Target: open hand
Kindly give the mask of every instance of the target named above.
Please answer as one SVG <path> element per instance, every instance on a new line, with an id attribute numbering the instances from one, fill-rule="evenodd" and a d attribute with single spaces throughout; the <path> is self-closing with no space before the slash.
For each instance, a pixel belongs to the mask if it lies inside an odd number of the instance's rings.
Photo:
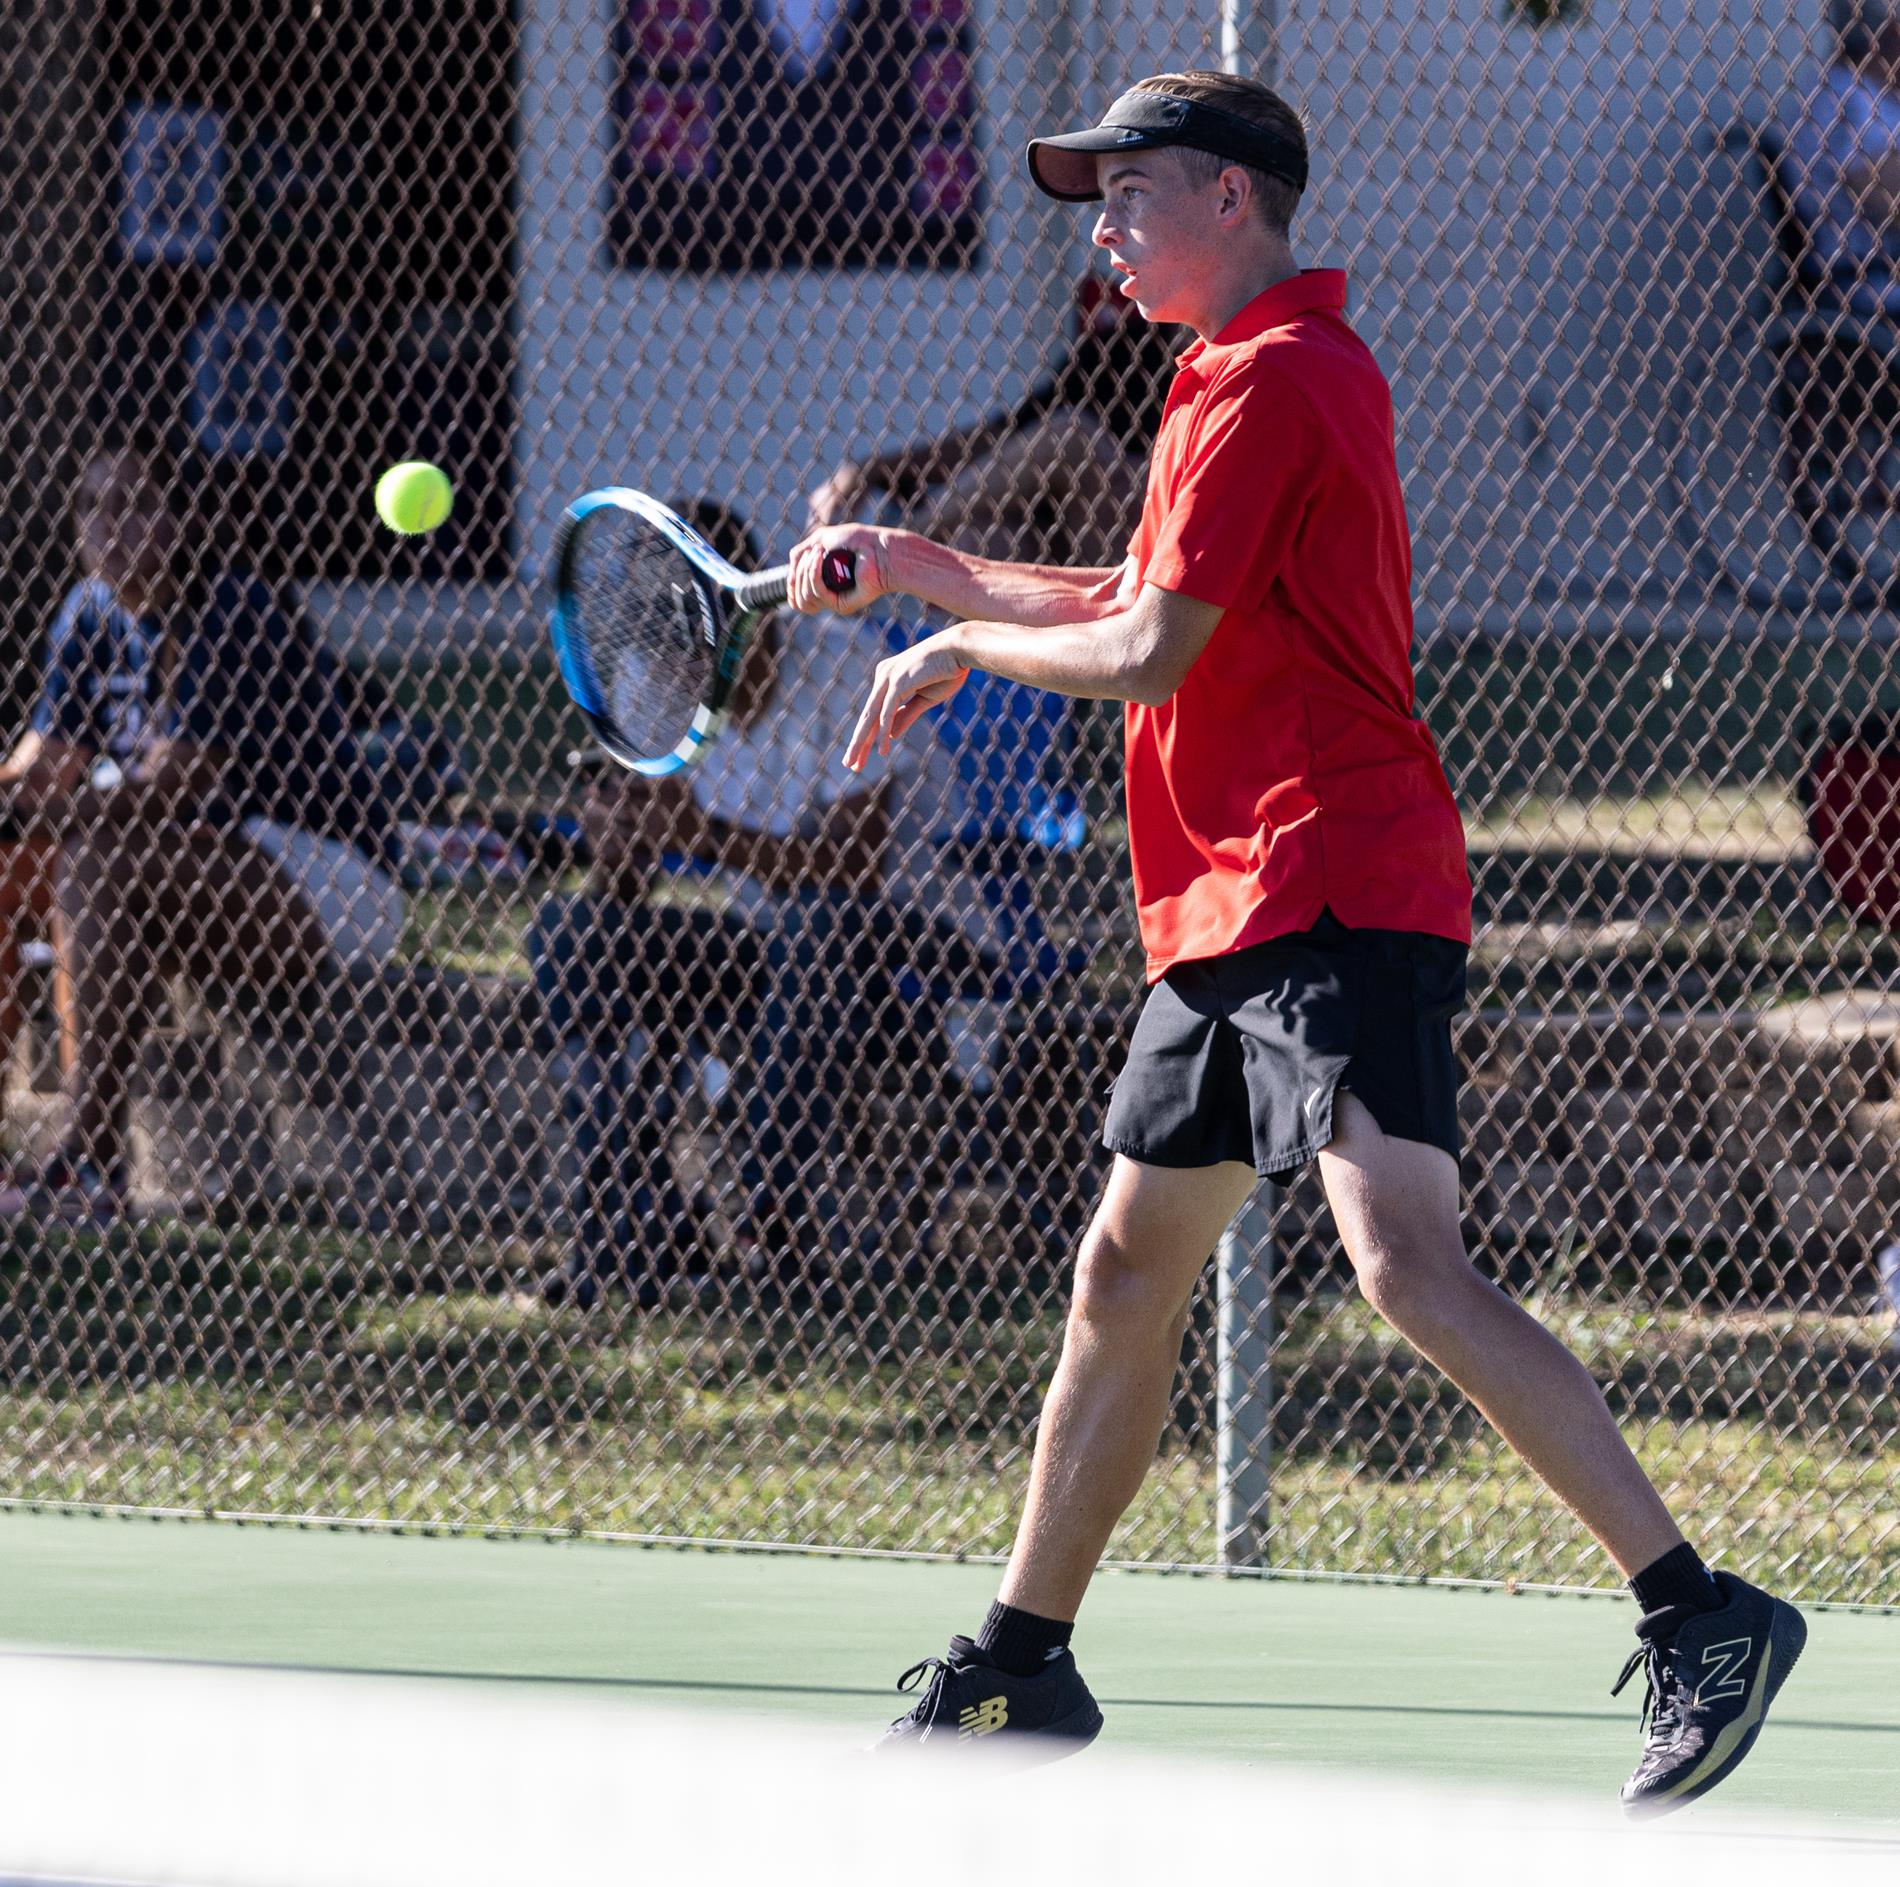
<path id="1" fill-rule="evenodd" d="M 950 632 L 939 632 L 878 664 L 871 691 L 847 744 L 845 762 L 851 770 L 860 772 L 872 753 L 888 756 L 894 744 L 923 714 L 951 698 L 968 677 L 969 669 L 956 655 Z"/>

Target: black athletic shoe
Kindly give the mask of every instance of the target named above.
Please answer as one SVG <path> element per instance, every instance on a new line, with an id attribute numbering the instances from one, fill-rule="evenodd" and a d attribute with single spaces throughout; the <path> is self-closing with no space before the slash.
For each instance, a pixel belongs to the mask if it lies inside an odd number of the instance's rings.
<path id="1" fill-rule="evenodd" d="M 908 1691 L 927 1674 L 929 1681 L 917 1703 L 871 1746 L 872 1752 L 928 1747 L 983 1746 L 1001 1751 L 1025 1767 L 1077 1753 L 1099 1733 L 1104 1719 L 1067 1649 L 1048 1660 L 1044 1667 L 1028 1677 L 1016 1676 L 998 1669 L 971 1639 L 953 1636 L 947 1657 L 922 1659 L 899 1678 L 898 1689 Z"/>
<path id="2" fill-rule="evenodd" d="M 1712 1575 L 1727 1604 L 1719 1611 L 1691 1614 L 1668 1638 L 1642 1643 L 1627 1663 L 1611 1695 L 1618 1694 L 1640 1666 L 1647 1669 L 1644 1754 L 1620 1795 L 1630 1819 L 1649 1819 L 1668 1813 L 1703 1795 L 1726 1778 L 1750 1752 L 1771 1704 L 1804 1648 L 1808 1630 L 1799 1610 L 1734 1576 L 1719 1572 Z"/>

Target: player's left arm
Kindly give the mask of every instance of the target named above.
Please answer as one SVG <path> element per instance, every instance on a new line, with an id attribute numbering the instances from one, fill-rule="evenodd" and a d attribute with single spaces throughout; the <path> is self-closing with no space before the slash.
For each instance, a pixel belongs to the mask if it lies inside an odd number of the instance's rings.
<path id="1" fill-rule="evenodd" d="M 1025 685 L 1074 697 L 1160 704 L 1173 696 L 1209 641 L 1225 607 L 1144 582 L 1122 608 L 1096 621 L 1040 628 L 986 621 L 956 623 L 880 663 L 868 698 L 846 748 L 846 765 L 859 770 L 874 752 L 888 754 L 893 743 L 926 712 L 952 696 L 973 667 Z"/>

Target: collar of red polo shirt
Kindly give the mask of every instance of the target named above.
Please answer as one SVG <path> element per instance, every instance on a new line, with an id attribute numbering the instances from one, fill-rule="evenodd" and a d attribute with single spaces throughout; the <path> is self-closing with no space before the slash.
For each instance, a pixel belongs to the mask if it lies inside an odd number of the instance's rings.
<path id="1" fill-rule="evenodd" d="M 1305 313 L 1316 311 L 1342 314 L 1346 304 L 1348 279 L 1344 269 L 1302 270 L 1249 300 L 1213 338 L 1195 340 L 1177 356 L 1177 369 L 1198 363 L 1209 368 Z"/>

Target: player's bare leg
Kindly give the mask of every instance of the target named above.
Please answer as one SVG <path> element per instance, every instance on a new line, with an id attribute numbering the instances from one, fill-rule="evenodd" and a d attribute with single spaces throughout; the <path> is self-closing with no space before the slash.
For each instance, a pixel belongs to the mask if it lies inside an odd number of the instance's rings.
<path id="1" fill-rule="evenodd" d="M 1511 1445 L 1596 1534 L 1627 1577 L 1682 1543 L 1683 1536 L 1624 1441 L 1587 1369 L 1535 1319 L 1472 1268 L 1459 1231 L 1456 1164 L 1441 1149 L 1386 1137 L 1356 1098 L 1342 1093 L 1335 1107 L 1335 1139 L 1319 1156 L 1330 1202 L 1365 1295 L 1381 1315 L 1468 1394 Z M 1120 1156 L 1079 1258 L 1063 1353 L 1041 1416 L 1027 1500 L 1001 1593 L 1006 1603 L 1051 1618 L 1073 1618 L 1108 1539 L 1153 1462 L 1165 1418 L 1192 1289 L 1221 1232 L 1256 1182 L 1244 1165 L 1178 1170 L 1142 1165 Z"/>
<path id="2" fill-rule="evenodd" d="M 1470 1397 L 1512 1447 L 1594 1533 L 1646 1605 L 1637 1648 L 1616 1688 L 1642 1667 L 1649 1685 L 1643 1754 L 1622 1795 L 1632 1817 L 1661 1815 L 1707 1792 L 1729 1775 L 1751 1749 L 1772 1700 L 1802 1651 L 1807 1629 L 1795 1608 L 1727 1573 L 1706 1574 L 1619 1432 L 1600 1391 L 1583 1365 L 1531 1316 L 1470 1266 L 1458 1227 L 1456 1162 L 1441 1149 L 1384 1136 L 1364 1104 L 1343 1093 L 1336 1103 L 1333 1140 L 1319 1155 L 1329 1201 L 1364 1294 L 1381 1314 Z"/>
<path id="3" fill-rule="evenodd" d="M 1531 1316 L 1471 1266 L 1460 1237 L 1456 1164 L 1442 1149 L 1386 1137 L 1355 1096 L 1338 1096 L 1333 1141 L 1319 1156 L 1330 1204 L 1363 1291 L 1376 1310 L 1473 1400 L 1509 1443 L 1593 1532 L 1628 1577 L 1682 1543 L 1683 1536 L 1619 1432 L 1599 1389 L 1583 1365 Z M 1240 1164 L 1174 1171 L 1119 1158 L 1080 1255 L 1063 1353 L 1042 1414 L 1026 1505 L 1002 1589 L 1004 1602 L 1046 1617 L 1073 1619 L 1112 1531 L 1152 1464 L 1165 1416 L 1191 1291 L 1219 1236 L 1255 1182 Z"/>
<path id="4" fill-rule="evenodd" d="M 1471 1266 L 1460 1234 L 1457 1163 L 1439 1147 L 1386 1137 L 1357 1097 L 1342 1092 L 1335 1103 L 1333 1140 L 1318 1155 L 1328 1200 L 1361 1289 L 1378 1313 L 1469 1396 L 1515 1451 L 1588 1527 L 1628 1578 L 1683 1543 L 1683 1535 L 1623 1439 L 1594 1380 L 1577 1359 L 1523 1308 Z"/>
<path id="5" fill-rule="evenodd" d="M 1236 1164 L 1169 1170 L 1117 1156 L 1103 1200 L 1082 1246 L 1062 1355 L 1040 1420 L 1030 1485 L 1002 1595 L 978 1639 L 952 1638 L 948 1656 L 914 1665 L 903 1683 L 929 1672 L 929 1686 L 877 1747 L 898 1750 L 1002 1733 L 1019 1761 L 1047 1760 L 1077 1748 L 1095 1736 L 1103 1719 L 1066 1648 L 1069 1628 L 1113 1529 L 1153 1463 L 1167 1410 L 1192 1289 L 1221 1233 L 1255 1181 L 1250 1169 Z"/>
<path id="6" fill-rule="evenodd" d="M 1002 1590 L 1003 1603 L 1052 1619 L 1073 1620 L 1110 1535 L 1153 1465 L 1166 1416 L 1193 1288 L 1216 1244 L 1256 1181 L 1251 1169 L 1234 1163 L 1185 1170 L 1151 1166 L 1117 1155 L 1105 1193 L 1080 1250 L 1062 1354 L 1040 1417 L 1028 1493 Z"/>

